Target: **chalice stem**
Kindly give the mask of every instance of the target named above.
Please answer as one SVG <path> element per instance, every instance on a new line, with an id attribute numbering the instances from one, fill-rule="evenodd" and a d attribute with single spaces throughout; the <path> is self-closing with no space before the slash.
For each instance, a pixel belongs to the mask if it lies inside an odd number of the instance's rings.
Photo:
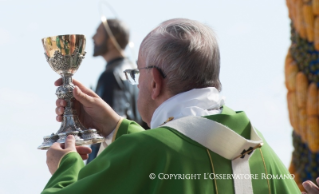
<path id="1" fill-rule="evenodd" d="M 73 102 L 74 98 L 73 93 L 74 86 L 72 82 L 72 75 L 70 74 L 63 74 L 62 76 L 63 84 L 63 88 L 68 88 L 73 89 L 65 92 L 68 92 L 67 95 L 61 96 L 67 103 L 65 108 L 65 112 L 64 114 L 65 116 L 74 114 L 73 107 Z M 58 97 L 59 99 L 59 96 Z"/>
<path id="2" fill-rule="evenodd" d="M 60 75 L 62 76 L 63 84 L 57 88 L 56 94 L 59 99 L 63 99 L 66 101 L 66 105 L 64 111 L 63 120 L 61 124 L 61 126 L 58 132 L 56 133 L 58 134 L 60 138 L 58 141 L 62 143 L 63 143 L 65 137 L 64 136 L 69 134 L 71 132 L 75 132 L 82 133 L 82 132 L 87 129 L 82 125 L 77 116 L 77 112 L 73 109 L 74 98 L 73 93 L 74 86 L 72 82 L 72 74 L 68 73 L 67 73 Z M 72 133 L 72 135 L 76 135 L 74 134 Z M 78 135 L 80 134 L 75 134 Z"/>

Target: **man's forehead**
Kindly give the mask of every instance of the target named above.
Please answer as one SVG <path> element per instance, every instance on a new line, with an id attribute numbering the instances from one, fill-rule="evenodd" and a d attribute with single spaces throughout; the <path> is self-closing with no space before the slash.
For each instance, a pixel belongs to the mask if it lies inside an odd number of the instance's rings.
<path id="1" fill-rule="evenodd" d="M 104 26 L 103 22 L 102 24 L 101 22 L 97 29 L 98 30 L 103 30 Z"/>

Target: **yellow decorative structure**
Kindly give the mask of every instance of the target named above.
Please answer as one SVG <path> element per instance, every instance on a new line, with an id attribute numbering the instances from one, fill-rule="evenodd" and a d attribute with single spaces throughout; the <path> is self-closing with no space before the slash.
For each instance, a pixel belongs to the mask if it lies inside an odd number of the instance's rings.
<path id="1" fill-rule="evenodd" d="M 294 150 L 292 155 L 292 159 L 289 171 L 295 175 L 295 180 L 302 191 L 304 190 L 301 183 L 306 180 L 315 180 L 319 175 L 319 104 L 319 94 L 318 90 L 319 82 L 319 0 L 285 0 L 289 11 L 289 17 L 291 20 L 291 45 L 285 60 L 285 83 L 287 90 L 287 99 L 290 123 L 294 130 L 293 135 L 293 140 Z"/>

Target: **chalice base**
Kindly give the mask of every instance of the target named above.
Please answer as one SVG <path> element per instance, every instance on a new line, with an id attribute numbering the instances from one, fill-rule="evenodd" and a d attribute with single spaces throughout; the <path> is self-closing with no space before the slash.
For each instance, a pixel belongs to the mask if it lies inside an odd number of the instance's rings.
<path id="1" fill-rule="evenodd" d="M 95 129 L 89 129 L 81 132 L 77 131 L 72 131 L 63 133 L 48 135 L 50 136 L 46 136 L 42 139 L 44 139 L 43 143 L 37 148 L 41 150 L 46 150 L 50 148 L 55 142 L 61 143 L 65 143 L 66 137 L 69 135 L 73 135 L 75 138 L 75 142 L 76 146 L 89 145 L 99 143 L 101 143 L 106 140 L 105 139 L 104 137 L 99 135 Z"/>
<path id="2" fill-rule="evenodd" d="M 104 137 L 98 134 L 96 129 L 87 129 L 83 126 L 79 120 L 75 110 L 72 110 L 71 105 L 68 105 L 70 106 L 65 108 L 65 114 L 64 114 L 62 123 L 60 128 L 56 134 L 52 134 L 43 138 L 44 140 L 42 144 L 37 148 L 41 150 L 46 150 L 50 148 L 55 142 L 61 143 L 65 143 L 65 141 L 68 135 L 73 135 L 75 138 L 75 142 L 77 146 L 94 144 L 103 142 L 105 139 Z M 70 100 L 68 104 L 72 104 Z"/>
<path id="3" fill-rule="evenodd" d="M 43 138 L 44 140 L 43 143 L 37 148 L 41 150 L 46 150 L 50 148 L 52 144 L 56 142 L 59 138 L 59 136 L 54 134 L 53 132 L 51 135 L 45 136 Z"/>

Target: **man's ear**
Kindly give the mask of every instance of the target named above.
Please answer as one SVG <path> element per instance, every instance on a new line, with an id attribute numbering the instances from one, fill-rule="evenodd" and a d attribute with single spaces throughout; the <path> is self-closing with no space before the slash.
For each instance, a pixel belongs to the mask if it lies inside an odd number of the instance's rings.
<path id="1" fill-rule="evenodd" d="M 151 96 L 154 101 L 160 94 L 161 94 L 163 86 L 163 79 L 158 69 L 154 68 L 152 68 L 151 71 L 153 77 L 152 86 L 152 92 Z"/>

